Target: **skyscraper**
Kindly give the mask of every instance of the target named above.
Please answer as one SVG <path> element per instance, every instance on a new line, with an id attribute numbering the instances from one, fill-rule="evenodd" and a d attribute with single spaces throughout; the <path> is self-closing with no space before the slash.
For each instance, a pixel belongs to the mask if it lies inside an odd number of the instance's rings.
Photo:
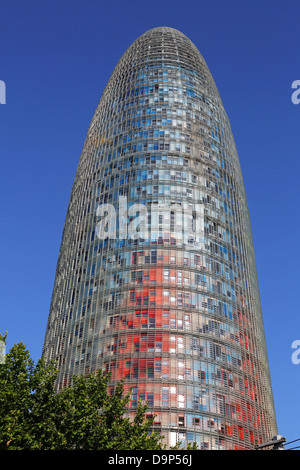
<path id="1" fill-rule="evenodd" d="M 199 449 L 248 449 L 271 438 L 277 431 L 248 209 L 240 165 L 229 121 L 214 81 L 200 52 L 184 34 L 172 28 L 159 27 L 142 34 L 126 51 L 112 73 L 90 124 L 75 177 L 64 227 L 43 352 L 47 360 L 57 359 L 59 366 L 58 389 L 68 384 L 73 376 L 102 369 L 112 374 L 112 384 L 124 378 L 125 389 L 131 393 L 129 412 L 134 413 L 139 399 L 148 403 L 149 414 L 156 414 L 155 428 L 163 433 L 167 444 L 197 442 Z"/>

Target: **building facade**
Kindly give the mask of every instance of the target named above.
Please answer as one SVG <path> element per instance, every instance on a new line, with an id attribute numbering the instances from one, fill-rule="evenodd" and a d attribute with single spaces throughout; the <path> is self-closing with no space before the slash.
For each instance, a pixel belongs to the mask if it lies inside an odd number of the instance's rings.
<path id="1" fill-rule="evenodd" d="M 240 165 L 229 121 L 214 81 L 200 52 L 184 34 L 172 28 L 163 27 L 152 29 L 139 37 L 125 52 L 111 75 L 91 122 L 76 173 L 64 227 L 43 351 L 46 360 L 57 359 L 59 366 L 58 389 L 68 384 L 73 376 L 102 369 L 112 374 L 112 385 L 124 377 L 125 390 L 131 393 L 129 412 L 134 413 L 139 399 L 148 404 L 148 414 L 155 414 L 155 428 L 162 433 L 168 446 L 196 442 L 200 449 L 249 449 L 277 434 L 276 422 L 264 332 L 249 215 Z"/>

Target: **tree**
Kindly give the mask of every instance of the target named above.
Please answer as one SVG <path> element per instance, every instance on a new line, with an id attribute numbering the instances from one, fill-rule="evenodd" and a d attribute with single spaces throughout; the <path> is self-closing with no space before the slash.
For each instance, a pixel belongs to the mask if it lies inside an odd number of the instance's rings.
<path id="1" fill-rule="evenodd" d="M 129 395 L 124 395 L 123 382 L 117 383 L 111 396 L 109 392 L 110 376 L 99 371 L 86 377 L 74 377 L 71 385 L 64 388 L 60 392 L 55 392 L 55 383 L 58 371 L 53 364 L 46 365 L 42 358 L 35 365 L 23 342 L 13 346 L 6 356 L 4 364 L 0 364 L 0 450 L 8 449 L 19 450 L 102 450 L 106 449 L 119 450 L 159 450 L 164 448 L 161 434 L 151 431 L 154 419 L 144 419 L 147 407 L 139 402 L 133 422 L 127 416 L 127 407 L 129 400 Z M 0 336 L 0 340 L 5 341 L 6 337 Z"/>

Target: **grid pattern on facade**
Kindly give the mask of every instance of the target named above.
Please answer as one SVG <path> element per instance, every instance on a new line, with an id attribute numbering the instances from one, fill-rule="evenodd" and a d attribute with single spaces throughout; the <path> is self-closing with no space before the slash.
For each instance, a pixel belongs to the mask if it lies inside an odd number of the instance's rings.
<path id="1" fill-rule="evenodd" d="M 229 122 L 215 84 L 201 54 L 186 36 L 174 29 L 162 27 L 150 30 L 135 41 L 120 59 L 105 89 L 90 125 L 76 174 L 64 228 L 43 352 L 47 360 L 56 359 L 59 364 L 58 388 L 68 384 L 73 375 L 84 374 L 101 368 L 112 373 L 113 382 L 125 378 L 125 390 L 131 390 L 130 412 L 134 412 L 139 399 L 148 403 L 149 414 L 156 414 L 155 428 L 161 430 L 168 444 L 197 442 L 199 449 L 248 449 L 276 434 L 276 423 L 266 350 L 249 217 L 241 170 Z M 111 210 L 106 237 L 99 237 L 99 206 Z M 142 235 L 134 221 L 137 207 L 146 208 Z M 188 237 L 182 223 L 182 212 L 187 213 Z"/>

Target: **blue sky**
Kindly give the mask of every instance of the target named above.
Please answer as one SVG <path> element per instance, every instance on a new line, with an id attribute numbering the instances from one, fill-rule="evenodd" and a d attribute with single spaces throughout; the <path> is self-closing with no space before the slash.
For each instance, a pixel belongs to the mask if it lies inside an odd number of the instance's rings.
<path id="1" fill-rule="evenodd" d="M 1 295 L 0 332 L 8 331 L 8 348 L 18 341 L 24 341 L 35 361 L 40 357 L 49 309 L 62 231 L 73 180 L 88 126 L 106 83 L 121 55 L 140 34 L 155 26 L 169 26 L 180 30 L 192 40 L 204 57 L 214 77 L 230 120 L 242 167 L 250 211 L 272 381 L 279 431 L 289 441 L 300 438 L 300 410 L 298 396 L 300 384 L 300 365 L 292 363 L 292 342 L 300 338 L 300 321 L 298 296 L 300 256 L 298 245 L 300 228 L 299 211 L 299 141 L 300 105 L 294 105 L 291 100 L 293 80 L 300 80 L 299 55 L 300 32 L 299 27 L 300 3 L 296 0 L 190 0 L 138 1 L 54 0 L 1 2 L 0 33 L 1 54 L 0 77 L 6 84 L 6 105 L 0 105 L 0 154 L 1 160 L 0 187 L 2 228 L 0 234 L 0 289 Z"/>

